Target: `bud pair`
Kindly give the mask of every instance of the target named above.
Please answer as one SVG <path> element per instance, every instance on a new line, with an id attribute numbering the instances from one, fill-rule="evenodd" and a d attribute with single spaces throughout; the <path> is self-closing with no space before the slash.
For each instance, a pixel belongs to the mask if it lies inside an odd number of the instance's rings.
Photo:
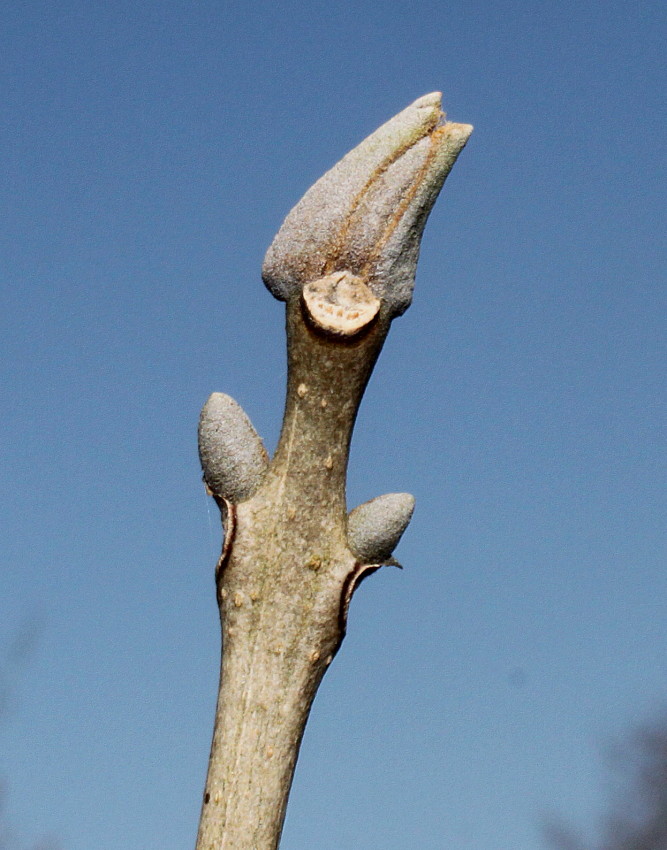
<path id="1" fill-rule="evenodd" d="M 199 453 L 205 482 L 213 496 L 235 504 L 250 499 L 260 487 L 268 466 L 268 456 L 260 438 L 246 414 L 237 402 L 226 394 L 212 393 L 202 410 L 199 425 Z M 348 517 L 348 538 L 350 549 L 361 562 L 370 564 L 387 562 L 412 517 L 414 499 L 410 494 L 399 493 L 380 496 L 355 508 Z"/>

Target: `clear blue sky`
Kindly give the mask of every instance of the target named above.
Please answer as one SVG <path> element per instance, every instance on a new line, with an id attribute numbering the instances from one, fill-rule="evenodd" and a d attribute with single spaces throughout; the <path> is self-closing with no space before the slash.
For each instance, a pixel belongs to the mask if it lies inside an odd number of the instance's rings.
<path id="1" fill-rule="evenodd" d="M 418 498 L 415 517 L 398 550 L 405 571 L 385 569 L 364 584 L 352 606 L 348 636 L 319 693 L 305 738 L 283 839 L 283 850 L 539 850 L 543 819 L 556 812 L 577 823 L 592 823 L 603 803 L 605 747 L 667 702 L 665 194 L 665 6 L 663 1 L 284 2 L 18 0 L 5 5 L 0 38 L 2 178 L 0 244 L 1 565 L 0 648 L 24 627 L 37 629 L 37 647 L 0 729 L 0 774 L 8 779 L 7 816 L 26 840 L 53 833 L 65 850 L 179 850 L 193 846 L 212 726 L 220 638 L 212 577 L 219 544 L 217 510 L 205 498 L 196 453 L 197 413 L 210 391 L 226 391 L 242 403 L 271 449 L 277 440 L 285 381 L 283 307 L 264 289 L 259 274 L 263 254 L 288 210 L 315 179 L 378 125 L 423 93 L 441 89 L 448 116 L 477 127 L 428 223 L 412 309 L 395 322 L 357 420 L 349 478 L 350 506 L 385 491 L 408 490 Z"/>

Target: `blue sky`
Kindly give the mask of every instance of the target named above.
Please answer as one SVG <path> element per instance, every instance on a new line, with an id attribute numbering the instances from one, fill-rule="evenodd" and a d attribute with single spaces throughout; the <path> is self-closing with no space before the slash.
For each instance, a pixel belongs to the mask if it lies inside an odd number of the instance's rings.
<path id="1" fill-rule="evenodd" d="M 610 743 L 667 703 L 665 484 L 667 432 L 665 401 L 665 5 L 661 2 L 259 2 L 17 2 L 6 6 L 0 37 L 1 104 L 0 401 L 2 408 L 0 647 L 25 630 L 36 632 L 36 651 L 18 681 L 0 732 L 0 774 L 7 778 L 6 813 L 26 842 L 52 833 L 66 850 L 176 850 L 193 845 L 212 727 L 219 645 L 212 570 L 220 547 L 217 511 L 204 495 L 196 452 L 197 413 L 211 390 L 225 391 L 241 402 L 271 449 L 278 438 L 285 379 L 283 308 L 263 287 L 259 274 L 263 254 L 288 210 L 319 176 L 362 138 L 418 96 L 440 89 L 449 118 L 476 126 L 433 212 L 425 234 L 413 307 L 395 322 L 363 403 L 353 443 L 348 490 L 350 506 L 385 491 L 408 490 L 417 497 L 416 515 L 397 552 L 406 570 L 383 570 L 363 585 L 352 606 L 348 636 L 318 695 L 302 749 L 282 849 L 538 850 L 543 820 L 554 813 L 590 827 L 601 809 L 606 780 L 602 756 Z"/>

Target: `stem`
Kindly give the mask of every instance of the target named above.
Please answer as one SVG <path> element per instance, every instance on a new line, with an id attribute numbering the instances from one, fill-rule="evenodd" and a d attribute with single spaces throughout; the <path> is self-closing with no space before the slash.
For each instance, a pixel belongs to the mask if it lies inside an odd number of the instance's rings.
<path id="1" fill-rule="evenodd" d="M 286 408 L 278 448 L 260 490 L 250 499 L 236 506 L 233 540 L 217 577 L 222 630 L 221 679 L 212 747 L 196 850 L 274 850 L 278 847 L 286 806 L 302 735 L 317 688 L 344 636 L 346 611 L 358 565 L 348 546 L 345 481 L 351 435 L 361 397 L 384 340 L 389 323 L 381 316 L 361 335 L 344 341 L 321 333 L 307 324 L 300 301 L 292 301 L 287 308 L 288 360 L 289 364 Z"/>
<path id="2" fill-rule="evenodd" d="M 196 850 L 276 850 L 301 739 L 318 685 L 344 637 L 348 604 L 361 575 L 386 562 L 409 520 L 414 500 L 407 494 L 388 494 L 356 508 L 349 528 L 356 557 L 348 542 L 345 482 L 351 436 L 359 404 L 392 319 L 410 305 L 422 232 L 431 207 L 473 127 L 443 122 L 439 93 L 431 93 L 415 101 L 364 141 L 318 181 L 288 215 L 265 257 L 261 276 L 275 297 L 287 302 L 288 380 L 285 414 L 277 452 L 267 469 L 260 439 L 236 403 L 218 393 L 209 399 L 200 419 L 200 455 L 207 484 L 222 510 L 228 532 L 216 576 L 222 628 L 221 686 Z"/>

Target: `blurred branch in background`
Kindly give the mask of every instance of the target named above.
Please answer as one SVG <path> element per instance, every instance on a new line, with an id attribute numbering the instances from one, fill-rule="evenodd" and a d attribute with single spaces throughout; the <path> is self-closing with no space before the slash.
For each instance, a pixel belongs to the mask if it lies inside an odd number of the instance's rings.
<path id="1" fill-rule="evenodd" d="M 618 779 L 609 810 L 602 823 L 600 837 L 592 843 L 558 821 L 546 825 L 545 834 L 549 845 L 557 850 L 638 850 L 667 850 L 667 711 L 652 723 L 644 724 L 628 737 L 626 741 L 612 750 L 609 761 L 614 777 Z"/>
<path id="2" fill-rule="evenodd" d="M 26 621 L 15 632 L 6 648 L 0 657 L 0 724 L 4 726 L 18 706 L 17 689 L 20 678 L 33 656 L 37 647 L 42 629 L 41 623 L 34 618 Z M 45 837 L 32 844 L 27 844 L 20 839 L 16 831 L 12 827 L 6 811 L 6 802 L 9 783 L 1 772 L 5 769 L 0 761 L 0 850 L 60 850 L 61 844 L 53 837 Z"/>
<path id="3" fill-rule="evenodd" d="M 33 655 L 38 641 L 40 626 L 36 621 L 32 620 L 26 622 L 16 630 L 7 647 L 0 658 L 0 718 L 4 721 L 6 716 L 13 708 L 14 689 L 20 676 Z"/>

